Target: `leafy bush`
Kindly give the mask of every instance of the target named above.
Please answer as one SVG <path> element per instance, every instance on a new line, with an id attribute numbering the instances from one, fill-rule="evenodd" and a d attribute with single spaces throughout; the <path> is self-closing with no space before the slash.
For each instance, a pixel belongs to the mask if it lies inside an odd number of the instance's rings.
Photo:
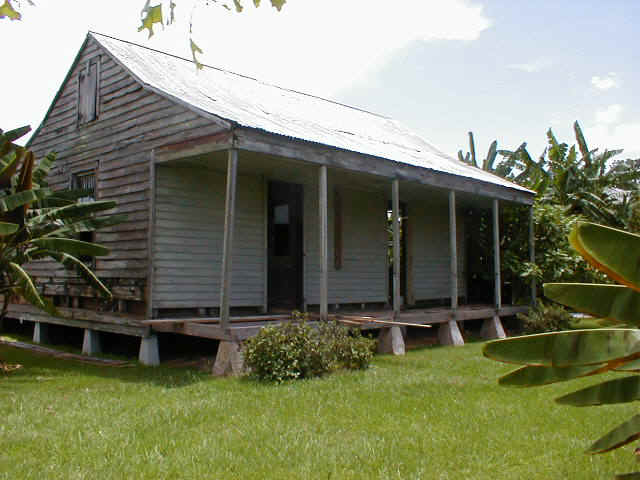
<path id="1" fill-rule="evenodd" d="M 245 341 L 245 362 L 253 376 L 261 380 L 274 381 L 279 383 L 288 380 L 315 377 L 340 368 L 353 369 L 367 369 L 373 355 L 375 341 L 362 336 L 358 330 L 349 330 L 335 322 L 322 323 L 316 328 L 310 325 L 304 316 L 294 313 L 294 320 L 272 327 L 264 327 L 257 335 Z"/>
<path id="2" fill-rule="evenodd" d="M 567 330 L 571 328 L 571 322 L 572 318 L 569 312 L 562 306 L 555 304 L 546 304 L 539 299 L 535 308 L 531 308 L 527 314 L 518 314 L 517 316 L 523 323 L 523 333 L 526 335 L 541 333 Z"/>

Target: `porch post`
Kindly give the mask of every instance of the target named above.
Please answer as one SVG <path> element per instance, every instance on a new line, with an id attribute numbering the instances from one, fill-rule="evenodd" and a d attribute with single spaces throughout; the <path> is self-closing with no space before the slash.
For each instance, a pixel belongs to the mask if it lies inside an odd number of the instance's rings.
<path id="1" fill-rule="evenodd" d="M 529 210 L 529 244 L 530 262 L 534 264 L 536 260 L 535 249 L 535 237 L 534 210 L 532 205 Z M 531 284 L 531 301 L 533 307 L 536 303 L 537 291 L 537 286 L 536 279 L 532 277 Z"/>
<path id="2" fill-rule="evenodd" d="M 450 287 L 452 316 L 450 320 L 445 323 L 441 323 L 438 329 L 438 336 L 440 344 L 451 345 L 464 345 L 464 341 L 457 322 L 458 296 L 459 296 L 458 289 L 457 240 L 456 215 L 456 198 L 454 190 L 449 190 L 449 237 L 450 259 Z"/>
<path id="3" fill-rule="evenodd" d="M 450 257 L 450 271 L 451 307 L 454 313 L 454 320 L 458 305 L 458 276 L 457 253 L 457 241 L 456 218 L 456 200 L 455 191 L 451 190 L 449 193 L 449 207 Z"/>
<path id="4" fill-rule="evenodd" d="M 392 183 L 392 220 L 393 242 L 393 316 L 394 320 L 399 319 L 400 305 L 400 237 L 399 212 L 400 208 L 399 193 L 399 179 L 394 179 Z M 395 355 L 404 355 L 405 351 L 405 345 L 402 332 L 400 326 L 393 326 L 382 330 L 379 337 L 378 352 L 383 353 L 391 353 Z"/>
<path id="5" fill-rule="evenodd" d="M 225 214 L 221 279 L 220 318 L 220 325 L 226 331 L 229 327 L 231 286 L 232 268 L 232 258 L 234 225 L 235 209 L 238 153 L 237 149 L 228 149 L 228 151 L 228 157 L 226 187 Z"/>
<path id="6" fill-rule="evenodd" d="M 320 256 L 320 320 L 325 321 L 328 319 L 328 180 L 327 165 L 321 165 L 319 171 L 319 234 Z"/>
<path id="7" fill-rule="evenodd" d="M 495 313 L 492 319 L 485 319 L 481 333 L 484 338 L 505 338 L 506 336 L 500 319 L 499 312 L 502 306 L 501 291 L 500 253 L 499 210 L 499 203 L 498 199 L 493 199 L 492 211 L 493 215 L 493 239 L 494 261 L 494 273 Z"/>
<path id="8" fill-rule="evenodd" d="M 392 285 L 393 289 L 393 305 L 394 317 L 399 314 L 401 305 L 400 286 L 400 264 L 401 260 L 400 249 L 400 226 L 399 222 L 400 218 L 399 185 L 399 180 L 394 178 L 392 185 L 392 220 L 393 242 L 393 281 Z"/>

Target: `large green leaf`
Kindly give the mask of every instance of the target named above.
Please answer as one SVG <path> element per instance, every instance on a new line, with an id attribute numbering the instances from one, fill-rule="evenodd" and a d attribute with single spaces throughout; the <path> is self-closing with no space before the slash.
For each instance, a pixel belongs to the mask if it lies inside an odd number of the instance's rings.
<path id="1" fill-rule="evenodd" d="M 524 366 L 509 373 L 499 379 L 498 383 L 503 386 L 526 387 L 545 385 L 553 383 L 567 381 L 572 379 L 600 373 L 607 368 L 607 364 L 597 364 L 597 365 L 562 367 L 532 366 Z"/>
<path id="2" fill-rule="evenodd" d="M 589 406 L 607 404 L 626 403 L 640 399 L 640 376 L 634 375 L 603 382 L 563 396 L 556 399 L 557 403 L 575 406 Z"/>
<path id="3" fill-rule="evenodd" d="M 90 285 L 100 293 L 104 298 L 111 299 L 112 295 L 110 291 L 99 279 L 82 261 L 75 257 L 66 253 L 48 252 L 51 257 L 60 263 L 66 268 L 70 270 L 75 270 L 81 278 L 82 278 Z"/>
<path id="4" fill-rule="evenodd" d="M 619 474 L 615 476 L 615 480 L 640 480 L 640 472 L 635 472 L 633 473 L 623 474 Z"/>
<path id="5" fill-rule="evenodd" d="M 544 295 L 550 299 L 579 311 L 593 316 L 621 322 L 630 325 L 640 326 L 640 292 L 619 285 L 582 284 L 567 283 L 552 283 L 544 285 Z"/>
<path id="6" fill-rule="evenodd" d="M 103 256 L 109 254 L 109 249 L 100 245 L 69 238 L 55 238 L 48 237 L 31 240 L 33 244 L 39 247 L 50 251 L 67 253 L 74 256 Z"/>
<path id="7" fill-rule="evenodd" d="M 640 330 L 634 329 L 601 329 L 599 330 L 581 330 L 546 333 L 520 337 L 516 337 L 488 342 L 484 347 L 483 354 L 487 357 L 501 362 L 518 364 L 561 367 L 589 365 L 595 365 L 603 363 L 613 363 L 612 368 L 616 367 L 615 363 L 621 363 L 640 357 Z"/>
<path id="8" fill-rule="evenodd" d="M 60 220 L 76 218 L 79 219 L 90 214 L 111 209 L 116 206 L 116 202 L 112 201 L 94 201 L 96 202 L 91 202 L 67 205 L 50 209 L 47 209 L 45 213 L 29 219 L 26 223 L 32 227 L 38 224 L 55 220 Z"/>
<path id="9" fill-rule="evenodd" d="M 591 264 L 604 272 L 611 278 L 622 284 L 640 291 L 640 235 L 630 233 L 620 230 L 591 223 L 579 222 L 572 231 L 569 238 L 571 245 Z"/>
<path id="10" fill-rule="evenodd" d="M 635 415 L 634 417 L 620 425 L 599 439 L 592 445 L 588 448 L 587 453 L 596 454 L 608 452 L 632 442 L 640 437 L 640 415 Z"/>
<path id="11" fill-rule="evenodd" d="M 9 195 L 0 197 L 0 212 L 8 212 L 23 206 L 46 198 L 51 192 L 49 188 L 41 188 L 37 189 L 27 190 Z"/>
<path id="12" fill-rule="evenodd" d="M 19 225 L 12 223 L 4 222 L 0 222 L 0 236 L 4 236 L 9 235 L 14 233 L 18 230 L 19 226 Z"/>
<path id="13" fill-rule="evenodd" d="M 127 215 L 121 214 L 123 215 L 112 215 L 105 217 L 94 218 L 93 216 L 73 223 L 67 224 L 59 228 L 48 233 L 47 236 L 61 236 L 83 232 L 90 232 L 109 226 L 116 225 L 123 222 L 127 219 Z"/>
<path id="14" fill-rule="evenodd" d="M 23 126 L 3 133 L 3 137 L 5 137 L 9 142 L 13 142 L 18 139 L 25 135 L 31 131 L 31 126 Z"/>
<path id="15" fill-rule="evenodd" d="M 53 316 L 60 316 L 59 313 L 52 303 L 41 297 L 32 280 L 28 273 L 19 265 L 13 262 L 9 262 L 8 266 L 17 285 L 17 291 L 23 298 L 36 307 L 48 313 Z"/>

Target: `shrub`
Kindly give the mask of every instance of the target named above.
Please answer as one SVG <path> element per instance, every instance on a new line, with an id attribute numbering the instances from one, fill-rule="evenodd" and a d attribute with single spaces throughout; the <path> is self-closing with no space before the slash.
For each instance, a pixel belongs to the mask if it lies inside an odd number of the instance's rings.
<path id="1" fill-rule="evenodd" d="M 572 318 L 570 313 L 562 306 L 555 304 L 546 304 L 539 299 L 535 308 L 531 308 L 527 314 L 517 314 L 518 318 L 523 322 L 523 333 L 527 335 L 531 334 L 569 330 L 571 327 L 571 322 Z"/>
<path id="2" fill-rule="evenodd" d="M 315 328 L 309 324 L 304 316 L 294 313 L 294 320 L 272 327 L 264 327 L 257 335 L 245 341 L 245 362 L 254 377 L 263 380 L 281 382 L 294 379 L 315 377 L 340 368 L 351 369 L 367 369 L 373 355 L 375 341 L 362 336 L 358 330 L 350 330 L 335 322 L 322 323 Z"/>

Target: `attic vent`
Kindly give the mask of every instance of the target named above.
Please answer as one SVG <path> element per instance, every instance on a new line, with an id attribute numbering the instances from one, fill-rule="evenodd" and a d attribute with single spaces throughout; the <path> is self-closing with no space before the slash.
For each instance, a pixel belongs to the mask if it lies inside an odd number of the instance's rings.
<path id="1" fill-rule="evenodd" d="M 78 123 L 81 125 L 96 120 L 98 116 L 98 81 L 100 69 L 100 57 L 96 57 L 89 60 L 84 71 L 80 72 L 79 79 L 78 114 Z"/>

